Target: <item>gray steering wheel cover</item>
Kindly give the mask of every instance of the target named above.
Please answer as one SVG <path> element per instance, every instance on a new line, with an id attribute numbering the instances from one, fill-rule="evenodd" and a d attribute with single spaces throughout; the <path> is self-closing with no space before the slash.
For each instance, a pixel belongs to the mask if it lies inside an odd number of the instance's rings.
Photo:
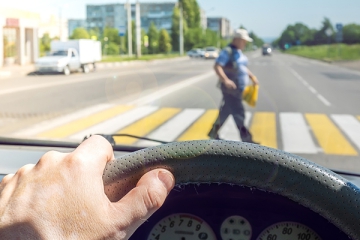
<path id="1" fill-rule="evenodd" d="M 288 198 L 304 206 L 321 215 L 354 239 L 360 239 L 360 190 L 345 179 L 329 170 L 298 156 L 262 146 L 240 142 L 207 140 L 203 141 L 179 142 L 162 145 L 142 150 L 128 154 L 108 163 L 104 172 L 103 178 L 105 186 L 105 192 L 111 201 L 117 201 L 133 188 L 143 174 L 153 169 L 162 168 L 170 170 L 175 176 L 176 184 L 217 183 L 224 183 L 252 187 L 275 193 Z"/>

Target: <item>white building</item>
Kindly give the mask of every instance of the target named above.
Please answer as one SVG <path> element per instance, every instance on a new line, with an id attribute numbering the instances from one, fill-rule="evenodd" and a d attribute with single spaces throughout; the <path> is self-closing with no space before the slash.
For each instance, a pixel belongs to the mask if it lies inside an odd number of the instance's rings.
<path id="1" fill-rule="evenodd" d="M 45 33 L 49 33 L 50 38 L 54 38 L 56 37 L 63 41 L 64 41 L 68 40 L 69 36 L 68 24 L 68 20 L 67 19 L 63 19 L 59 20 L 59 18 L 53 15 L 52 15 L 45 18 L 41 18 L 41 20 L 39 26 L 38 37 L 41 38 Z"/>
<path id="2" fill-rule="evenodd" d="M 0 10 L 0 66 L 15 64 L 23 65 L 34 62 L 37 59 L 39 51 L 38 32 L 40 21 L 40 15 L 36 13 L 12 9 L 2 8 Z"/>
<path id="3" fill-rule="evenodd" d="M 219 17 L 210 17 L 208 18 L 207 19 L 207 27 L 212 30 L 218 32 L 221 36 L 223 38 L 230 38 L 232 34 L 230 23 L 230 22 L 227 18 Z"/>

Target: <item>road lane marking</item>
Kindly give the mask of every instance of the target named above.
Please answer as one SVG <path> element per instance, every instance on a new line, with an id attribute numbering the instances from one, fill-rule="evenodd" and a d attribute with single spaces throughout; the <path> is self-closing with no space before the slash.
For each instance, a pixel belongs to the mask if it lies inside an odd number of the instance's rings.
<path id="1" fill-rule="evenodd" d="M 348 155 L 353 156 L 358 155 L 356 151 L 346 139 L 340 131 L 335 125 L 329 118 L 329 117 L 324 114 L 305 114 L 305 117 L 311 128 L 319 144 L 322 148 L 326 154 L 343 155 Z"/>
<path id="2" fill-rule="evenodd" d="M 300 113 L 280 113 L 279 116 L 281 133 L 283 145 L 283 150 L 287 152 L 293 153 L 297 153 L 314 154 L 318 152 L 317 148 L 312 138 L 308 127 L 302 114 Z"/>
<path id="3" fill-rule="evenodd" d="M 177 108 L 161 108 L 161 109 L 151 114 L 124 128 L 117 132 L 119 134 L 129 134 L 138 136 L 143 137 L 145 136 L 171 118 L 175 115 L 181 110 Z M 134 144 L 139 139 L 127 137 L 114 137 L 114 139 L 117 144 L 121 144 L 130 145 Z"/>
<path id="4" fill-rule="evenodd" d="M 276 127 L 276 117 L 275 113 L 269 112 L 258 112 L 253 115 L 252 123 L 250 128 L 250 132 L 252 133 L 254 142 L 258 142 L 262 145 L 273 148 L 277 148 Z"/>
<path id="5" fill-rule="evenodd" d="M 331 106 L 331 103 L 325 98 L 321 95 L 319 94 L 317 94 L 317 97 L 327 106 Z"/>
<path id="6" fill-rule="evenodd" d="M 180 141 L 201 140 L 209 139 L 208 134 L 207 136 L 208 133 L 212 127 L 218 115 L 219 111 L 215 109 L 210 109 L 205 112 L 193 125 L 189 127 L 189 129 L 184 132 L 177 140 Z"/>
<path id="7" fill-rule="evenodd" d="M 166 96 L 172 93 L 194 84 L 215 75 L 214 71 L 209 71 L 209 72 L 189 78 L 180 82 L 164 88 L 157 91 L 146 96 L 140 98 L 129 103 L 127 104 L 131 105 L 135 105 L 140 106 L 152 103 L 157 100 Z"/>
<path id="8" fill-rule="evenodd" d="M 289 67 L 290 72 L 302 83 L 307 87 L 309 91 L 310 91 L 325 105 L 329 107 L 331 106 L 331 103 L 323 96 L 313 87 L 296 72 L 296 71 Z"/>
<path id="9" fill-rule="evenodd" d="M 191 126 L 194 122 L 196 120 L 205 112 L 205 109 L 184 109 L 184 110 L 162 125 L 146 137 L 167 142 L 172 142 L 176 140 L 180 135 L 182 133 Z M 136 143 L 136 145 L 141 146 L 154 146 L 159 144 L 159 143 L 143 140 L 141 140 Z"/>
<path id="10" fill-rule="evenodd" d="M 143 118 L 159 109 L 159 107 L 151 106 L 141 106 L 143 107 L 138 107 L 118 115 L 117 116 L 86 129 L 86 130 L 82 131 L 70 136 L 70 139 L 78 140 L 82 140 L 86 136 L 93 134 L 112 134 L 125 127 L 126 127 L 134 122 Z"/>
<path id="11" fill-rule="evenodd" d="M 333 120 L 348 137 L 360 150 L 360 123 L 354 116 L 348 115 L 333 114 L 331 117 Z"/>
<path id="12" fill-rule="evenodd" d="M 105 121 L 120 114 L 129 110 L 133 107 L 131 106 L 127 106 L 118 106 L 95 113 L 89 116 L 84 117 L 74 121 L 69 122 L 66 124 L 38 134 L 38 137 L 43 138 L 64 138 L 74 134 L 92 126 Z"/>
<path id="13" fill-rule="evenodd" d="M 23 130 L 21 130 L 15 133 L 14 134 L 15 137 L 26 137 L 35 136 L 40 133 L 45 131 L 50 130 L 62 125 L 66 124 L 70 122 L 75 121 L 80 118 L 82 118 L 110 108 L 114 106 L 113 104 L 101 104 L 93 106 L 92 106 L 73 113 L 68 114 L 57 118 L 45 121 L 43 121 L 38 124 L 32 126 Z"/>
<path id="14" fill-rule="evenodd" d="M 360 116 L 357 116 L 357 118 L 360 122 Z"/>

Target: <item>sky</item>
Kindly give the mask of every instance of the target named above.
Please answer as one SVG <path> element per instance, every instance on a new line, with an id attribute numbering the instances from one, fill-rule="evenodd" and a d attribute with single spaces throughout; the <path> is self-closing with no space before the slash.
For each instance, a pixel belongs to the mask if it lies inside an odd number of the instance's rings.
<path id="1" fill-rule="evenodd" d="M 230 20 L 232 28 L 238 28 L 241 24 L 249 30 L 254 31 L 259 37 L 268 38 L 278 37 L 288 24 L 292 24 L 296 22 L 301 22 L 312 28 L 319 28 L 324 17 L 329 17 L 333 24 L 340 23 L 346 24 L 351 23 L 356 23 L 360 24 L 360 0 L 261 0 L 198 0 L 200 7 L 205 10 L 208 17 L 225 17 Z M 61 8 L 65 18 L 85 18 L 86 14 L 86 4 L 124 3 L 125 0 L 31 0 L 12 0 L 10 1 L 0 0 L 0 7 L 7 7 L 18 8 L 36 12 L 39 12 L 44 15 L 54 14 L 58 15 Z M 175 0 L 140 0 L 140 2 L 175 2 Z M 134 4 L 135 0 L 131 0 Z"/>

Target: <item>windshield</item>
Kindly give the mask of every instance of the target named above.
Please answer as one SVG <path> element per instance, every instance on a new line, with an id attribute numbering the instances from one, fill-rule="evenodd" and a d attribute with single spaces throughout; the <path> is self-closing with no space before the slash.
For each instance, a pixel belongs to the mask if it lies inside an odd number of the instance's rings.
<path id="1" fill-rule="evenodd" d="M 218 49 L 211 47 L 209 48 L 204 49 L 207 51 L 216 51 Z"/>
<path id="2" fill-rule="evenodd" d="M 222 1 L 208 0 L 154 1 L 140 0 L 137 7 L 136 1 L 130 1 L 131 7 L 127 8 L 126 1 L 81 0 L 77 1 L 40 0 L 34 1 L 15 0 L 0 2 L 0 136 L 10 138 L 52 140 L 78 143 L 91 134 L 114 135 L 114 144 L 146 147 L 169 142 L 210 139 L 221 139 L 254 143 L 302 156 L 328 168 L 360 173 L 360 70 L 360 1 L 327 1 L 319 0 L 298 2 L 277 0 L 243 1 L 234 0 Z M 67 56 L 68 52 L 63 49 L 71 49 L 71 57 L 57 63 L 46 58 L 48 52 L 53 56 Z"/>
<path id="3" fill-rule="evenodd" d="M 67 56 L 68 54 L 68 52 L 66 51 L 54 51 L 56 52 L 51 52 L 47 55 L 50 56 Z"/>

